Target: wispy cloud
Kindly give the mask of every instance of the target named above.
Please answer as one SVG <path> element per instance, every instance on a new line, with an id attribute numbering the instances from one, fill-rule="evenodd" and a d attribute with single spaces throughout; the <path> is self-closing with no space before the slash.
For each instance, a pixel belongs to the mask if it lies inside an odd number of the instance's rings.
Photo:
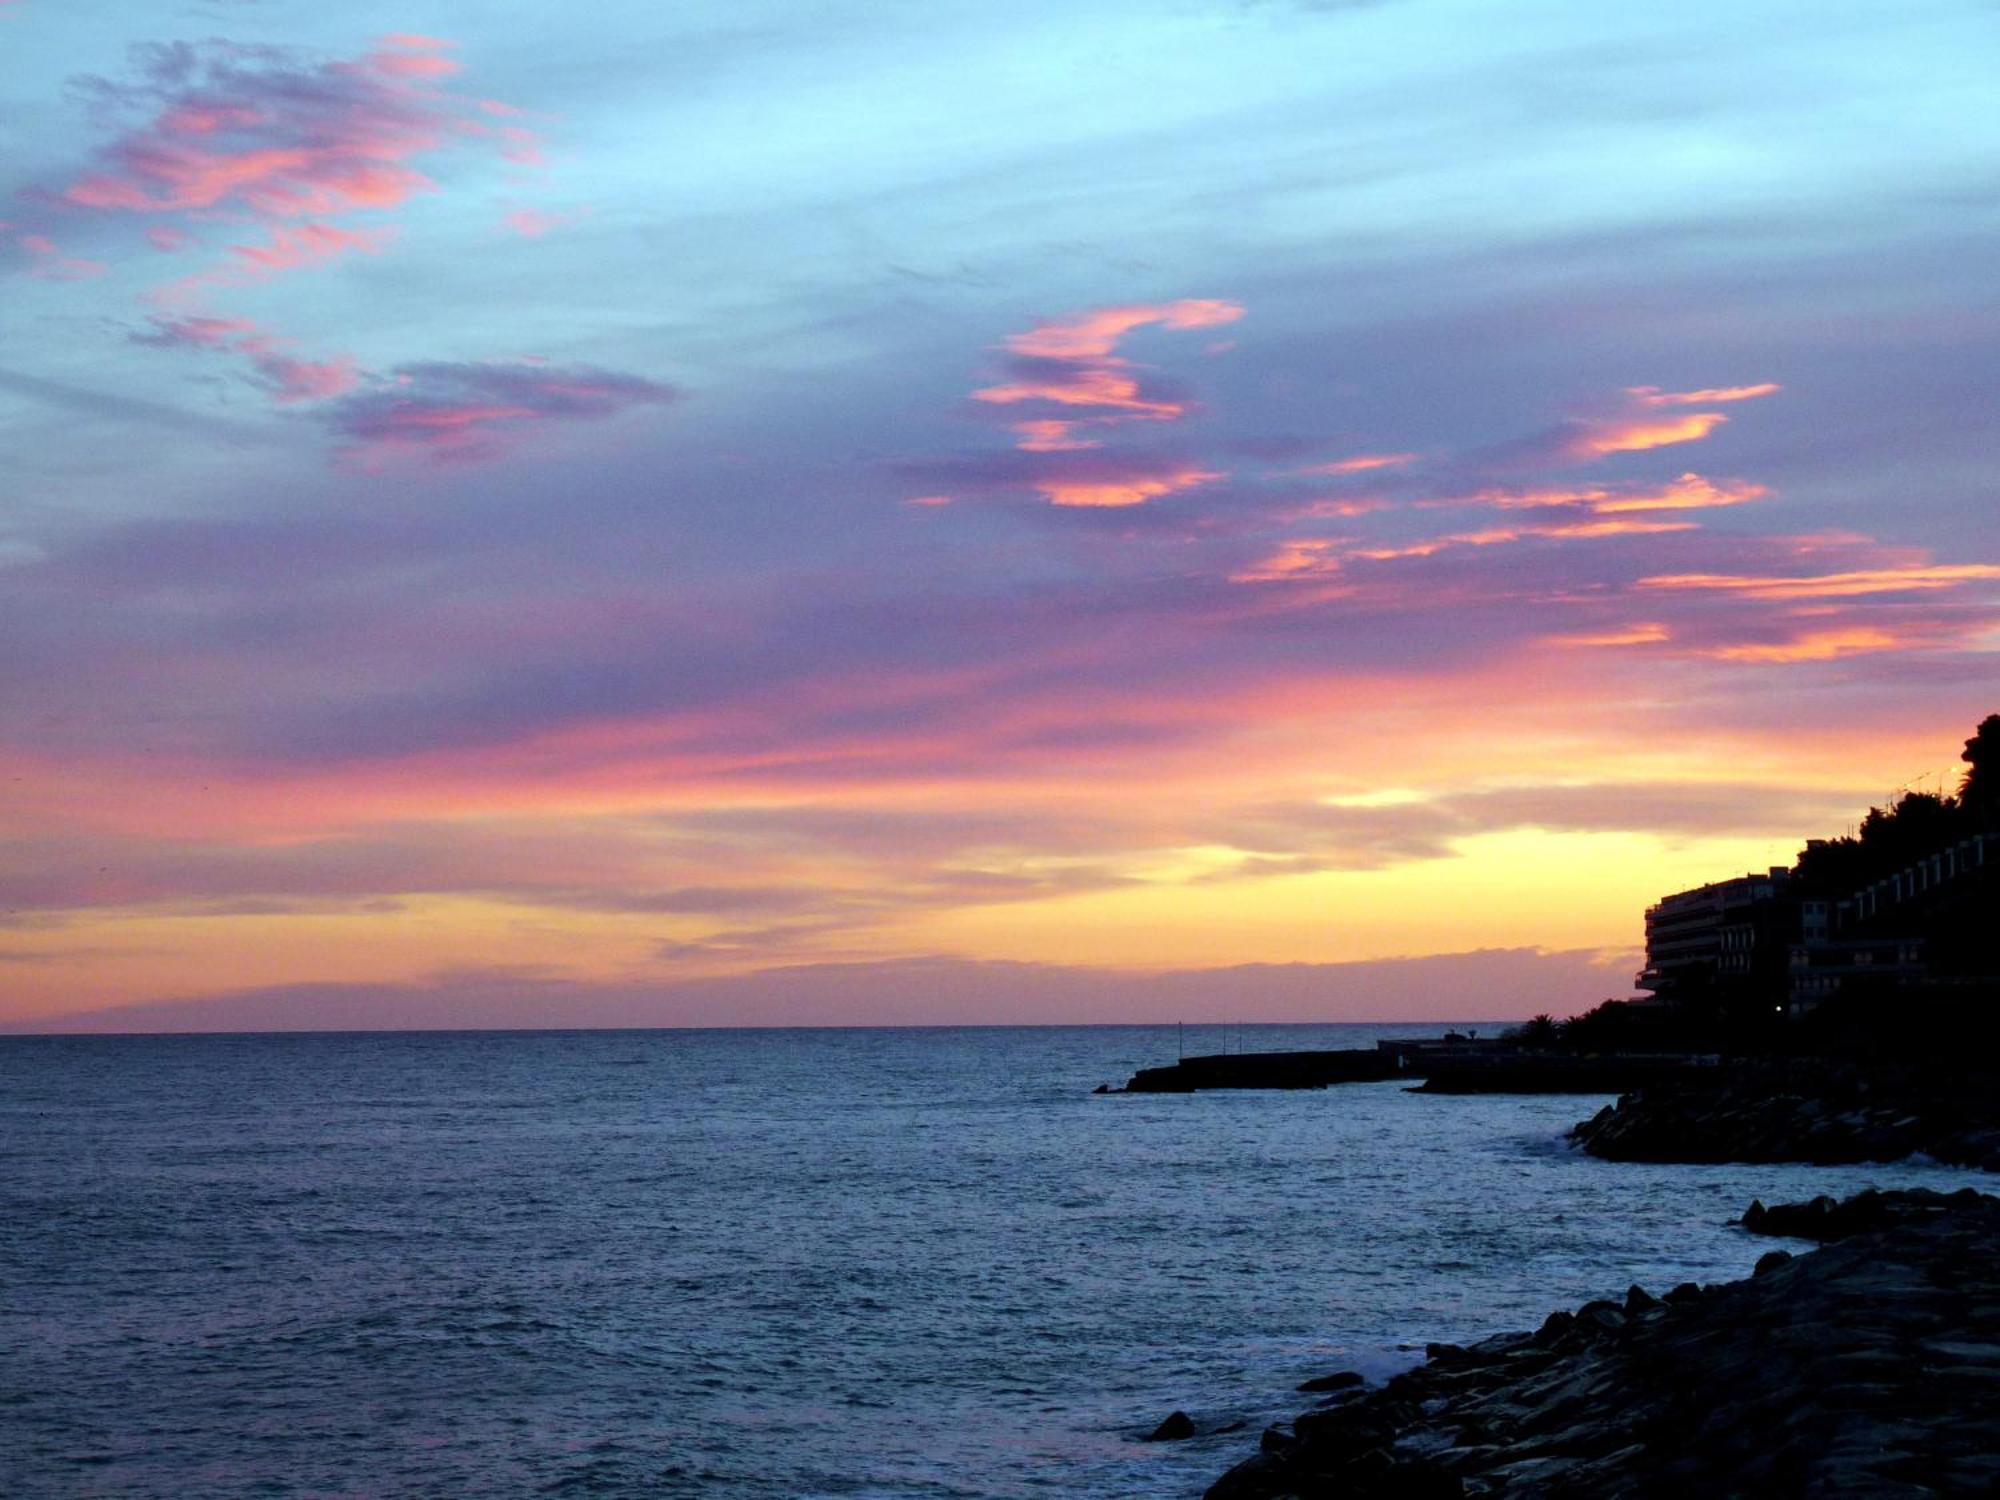
<path id="1" fill-rule="evenodd" d="M 103 261 L 69 255 L 63 252 L 49 236 L 35 233 L 24 233 L 16 236 L 16 243 L 28 259 L 28 275 L 41 279 L 64 281 L 91 280 L 105 275 L 110 267 Z"/>
<path id="2" fill-rule="evenodd" d="M 1134 422 L 1177 423 L 1190 412 L 1186 396 L 1161 386 L 1148 369 L 1116 353 L 1123 339 L 1148 325 L 1183 331 L 1226 324 L 1243 316 L 1240 304 L 1217 299 L 1185 299 L 1173 302 L 1097 309 L 1071 318 L 1048 322 L 1004 339 L 1008 380 L 974 390 L 973 400 L 990 406 L 1027 407 L 1031 414 L 1012 423 L 1017 448 L 1026 453 L 1060 453 L 1099 448 L 1101 430 Z M 1124 485 L 1053 483 L 1036 486 L 1053 505 L 1084 507 L 1119 507 L 1139 504 L 1220 476 L 1188 467 L 1177 474 Z"/>
<path id="3" fill-rule="evenodd" d="M 2000 579 L 2000 566 L 1985 564 L 1913 564 L 1902 566 L 1855 570 L 1815 575 L 1753 575 L 1698 573 L 1649 576 L 1638 580 L 1638 587 L 1662 591 L 1696 591 L 1738 595 L 1752 599 L 1779 600 L 1839 598 L 1949 589 L 1967 583 Z"/>
<path id="4" fill-rule="evenodd" d="M 285 341 L 247 318 L 194 316 L 177 318 L 155 317 L 148 332 L 133 335 L 134 342 L 156 347 L 192 349 L 237 354 L 247 361 L 253 382 L 280 404 L 325 400 L 345 394 L 358 384 L 360 376 L 353 358 L 344 355 L 321 360 L 302 359 L 288 352 Z"/>
<path id="5" fill-rule="evenodd" d="M 667 404 L 679 398 L 676 388 L 640 377 L 586 366 L 560 366 L 532 363 L 470 363 L 428 362 L 403 367 L 325 409 L 324 420 L 346 444 L 349 457 L 365 464 L 403 456 L 434 463 L 456 463 L 497 457 L 542 423 L 605 419 L 636 406 Z"/>
<path id="6" fill-rule="evenodd" d="M 1782 387 L 1774 381 L 1750 385 L 1706 388 L 1683 392 L 1667 392 L 1657 387 L 1647 386 L 1629 388 L 1627 394 L 1646 407 L 1679 407 L 1724 404 L 1776 394 Z"/>
<path id="7" fill-rule="evenodd" d="M 470 105 L 434 86 L 459 68 L 437 39 L 393 36 L 359 58 L 314 63 L 281 49 L 217 41 L 143 47 L 139 82 L 89 81 L 100 110 L 146 117 L 120 133 L 101 153 L 101 164 L 60 189 L 62 199 L 82 208 L 159 215 L 236 208 L 263 218 L 302 218 L 393 208 L 436 185 L 411 162 L 452 138 L 480 133 Z"/>

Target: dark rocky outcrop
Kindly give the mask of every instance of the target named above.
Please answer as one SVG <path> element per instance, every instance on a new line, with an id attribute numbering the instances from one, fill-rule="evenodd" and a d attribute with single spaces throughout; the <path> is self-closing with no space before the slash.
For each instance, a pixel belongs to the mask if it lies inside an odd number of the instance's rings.
<path id="1" fill-rule="evenodd" d="M 1176 1410 L 1163 1420 L 1143 1440 L 1149 1442 L 1181 1441 L 1193 1437 L 1197 1431 L 1193 1421 L 1184 1411 Z"/>
<path id="2" fill-rule="evenodd" d="M 1921 1223 L 1977 1204 L 1984 1196 L 1970 1187 L 1948 1195 L 1923 1188 L 1888 1192 L 1870 1189 L 1840 1201 L 1824 1194 L 1802 1204 L 1783 1204 L 1768 1208 L 1754 1200 L 1740 1221 L 1745 1229 L 1754 1234 L 1800 1238 L 1826 1243 L 1913 1223 Z"/>
<path id="3" fill-rule="evenodd" d="M 1638 1290 L 1550 1317 L 1538 1332 L 1503 1335 L 1466 1347 L 1435 1345 L 1427 1364 L 1336 1406 L 1303 1413 L 1208 1489 L 1209 1500 L 1504 1494 L 1568 1497 L 1723 1495 L 1874 1496 L 1993 1492 L 2000 1484 L 2000 1200 L 1977 1194 L 1880 1194 L 1826 1210 L 1795 1206 L 1822 1226 L 1852 1225 L 1840 1242 L 1769 1265 L 1751 1279 L 1702 1289 L 1684 1285 L 1660 1300 Z M 1793 1206 L 1763 1211 L 1761 1222 L 1795 1223 Z"/>
<path id="4" fill-rule="evenodd" d="M 1638 1090 L 1576 1127 L 1571 1134 L 1591 1154 L 1613 1160 L 1675 1162 L 1755 1162 L 1802 1161 L 1825 1164 L 1896 1160 L 1921 1151 L 1945 1162 L 2000 1170 L 2000 1105 L 1987 1076 L 1957 1076 L 1930 1069 L 1872 1069 L 1822 1058 L 1738 1064 L 1705 1079 L 1684 1079 Z"/>

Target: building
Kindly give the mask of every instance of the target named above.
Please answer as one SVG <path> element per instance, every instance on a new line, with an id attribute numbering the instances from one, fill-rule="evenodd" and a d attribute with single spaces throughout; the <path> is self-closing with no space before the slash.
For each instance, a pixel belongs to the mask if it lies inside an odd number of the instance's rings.
<path id="1" fill-rule="evenodd" d="M 1799 903 L 1799 928 L 1788 958 L 1788 1004 L 1792 1015 L 1804 1015 L 1835 995 L 1916 985 L 1989 980 L 1997 967 L 1994 934 L 2000 931 L 2000 833 L 1977 833 L 1952 843 L 1837 900 L 1813 899 Z"/>
<path id="2" fill-rule="evenodd" d="M 1697 990 L 1747 991 L 1765 985 L 1775 994 L 1782 986 L 1788 951 L 1797 931 L 1798 907 L 1790 892 L 1791 870 L 1776 868 L 1667 895 L 1645 913 L 1646 964 L 1635 983 L 1665 1000 Z"/>

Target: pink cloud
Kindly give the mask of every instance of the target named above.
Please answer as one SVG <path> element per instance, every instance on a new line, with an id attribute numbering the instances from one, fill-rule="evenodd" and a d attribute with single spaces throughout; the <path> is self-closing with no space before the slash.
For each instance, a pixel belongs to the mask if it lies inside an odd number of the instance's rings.
<path id="1" fill-rule="evenodd" d="M 218 43 L 158 50 L 146 85 L 122 91 L 131 102 L 153 108 L 152 117 L 105 148 L 105 167 L 72 183 L 62 194 L 73 205 L 104 210 L 158 213 L 238 207 L 266 217 L 324 215 L 395 206 L 433 183 L 406 163 L 454 134 L 463 107 L 425 82 L 458 66 L 437 56 L 431 38 L 420 48 L 388 38 L 381 48 L 357 60 L 303 66 L 264 51 Z"/>
<path id="2" fill-rule="evenodd" d="M 265 276 L 333 260 L 351 252 L 378 253 L 394 233 L 393 229 L 347 230 L 330 225 L 308 222 L 297 227 L 275 226 L 264 243 L 230 245 L 229 252 L 250 275 Z"/>
<path id="3" fill-rule="evenodd" d="M 255 365 L 274 400 L 282 404 L 332 399 L 353 390 L 359 383 L 360 375 L 354 360 L 346 355 L 326 361 L 301 361 L 274 354 L 256 356 Z"/>
<path id="4" fill-rule="evenodd" d="M 236 355 L 247 362 L 254 383 L 280 405 L 327 399 L 345 394 L 357 385 L 361 375 L 352 357 L 340 356 L 321 361 L 300 360 L 285 352 L 284 342 L 250 319 L 195 315 L 177 318 L 154 317 L 152 331 L 134 337 L 134 341 L 156 347 L 197 349 Z"/>
<path id="5" fill-rule="evenodd" d="M 1217 299 L 1185 299 L 1174 302 L 1098 309 L 1007 336 L 1003 342 L 1010 379 L 974 390 L 973 400 L 990 406 L 1028 406 L 1030 411 L 1010 423 L 1017 453 L 1044 456 L 1052 463 L 1008 476 L 1040 492 L 1053 505 L 1069 508 L 1117 508 L 1133 506 L 1219 479 L 1221 472 L 1191 463 L 1111 455 L 1082 467 L 1052 462 L 1104 448 L 1103 440 L 1084 431 L 1140 423 L 1174 423 L 1188 415 L 1189 402 L 1150 377 L 1145 368 L 1116 354 L 1120 341 L 1136 329 L 1153 325 L 1180 331 L 1212 326 L 1242 317 L 1241 305 Z"/>
<path id="6" fill-rule="evenodd" d="M 1003 342 L 1016 372 L 1014 379 L 974 391 L 972 399 L 989 404 L 1045 403 L 1064 410 L 1064 416 L 1017 422 L 1018 446 L 1026 451 L 1050 452 L 1097 445 L 1073 435 L 1078 425 L 1108 425 L 1133 421 L 1176 422 L 1188 413 L 1187 402 L 1148 392 L 1139 367 L 1115 353 L 1119 342 L 1132 331 L 1152 324 L 1181 331 L 1233 321 L 1244 313 L 1240 304 L 1214 299 L 1186 299 L 1169 303 L 1100 309 L 1008 336 Z"/>
<path id="7" fill-rule="evenodd" d="M 455 60 L 438 54 L 454 49 L 457 43 L 446 39 L 411 33 L 393 33 L 380 38 L 380 48 L 370 55 L 369 61 L 379 71 L 394 76 L 409 78 L 429 78 L 449 76 L 462 70 L 462 65 Z"/>
<path id="8" fill-rule="evenodd" d="M 47 236 L 39 234 L 20 234 L 16 242 L 30 258 L 29 275 L 38 279 L 72 281 L 93 279 L 105 275 L 109 267 L 102 261 L 70 256 L 61 251 Z"/>
<path id="9" fill-rule="evenodd" d="M 520 207 L 508 211 L 503 217 L 504 226 L 523 237 L 536 238 L 575 221 L 576 215 L 527 207 Z"/>
<path id="10" fill-rule="evenodd" d="M 1242 305 L 1218 299 L 1183 299 L 1171 303 L 1103 308 L 1073 318 L 1041 324 L 1026 332 L 1009 336 L 1004 343 L 1011 352 L 1029 357 L 1062 360 L 1091 361 L 1110 357 L 1125 334 L 1154 323 L 1178 331 L 1230 323 L 1244 315 Z"/>

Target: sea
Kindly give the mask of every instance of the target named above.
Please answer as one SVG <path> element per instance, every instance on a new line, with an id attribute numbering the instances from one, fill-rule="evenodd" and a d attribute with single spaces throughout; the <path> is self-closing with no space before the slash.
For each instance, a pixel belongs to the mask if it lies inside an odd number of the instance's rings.
<path id="1" fill-rule="evenodd" d="M 1092 1094 L 1178 1052 L 1366 1046 L 1409 1025 L 426 1033 L 0 1038 L 0 1492 L 8 1496 L 297 1496 L 1000 1497 L 1192 1497 L 1310 1400 L 1297 1382 L 1345 1368 L 1379 1379 L 1422 1359 L 1422 1345 L 1523 1328 L 1588 1299 L 1743 1276 L 1770 1246 L 1733 1225 L 1747 1204 L 1890 1185 L 1985 1185 L 1980 1175 L 1921 1162 L 1851 1168 L 1610 1165 L 1574 1151 L 1563 1132 L 1609 1100 L 1593 1097 L 1430 1097 L 1389 1082 L 1296 1093 Z M 1173 1409 L 1190 1413 L 1202 1435 L 1177 1444 L 1140 1441 Z"/>

